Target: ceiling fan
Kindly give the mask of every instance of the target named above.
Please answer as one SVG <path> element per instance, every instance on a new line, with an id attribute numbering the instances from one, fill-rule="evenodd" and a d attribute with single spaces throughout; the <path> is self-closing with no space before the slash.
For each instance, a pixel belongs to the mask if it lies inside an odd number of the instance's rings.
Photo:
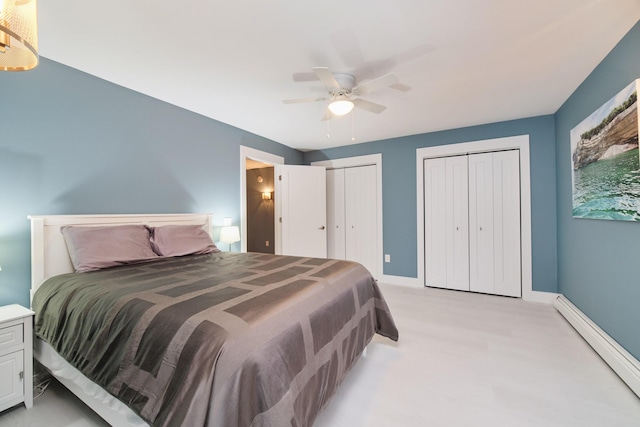
<path id="1" fill-rule="evenodd" d="M 384 111 L 386 107 L 382 105 L 356 97 L 364 95 L 385 87 L 393 87 L 404 91 L 409 90 L 409 87 L 399 84 L 399 80 L 396 74 L 392 73 L 370 80 L 358 85 L 354 76 L 346 73 L 332 73 L 327 67 L 316 67 L 311 69 L 318 78 L 325 86 L 331 98 L 322 97 L 318 97 L 282 100 L 286 104 L 323 101 L 329 100 L 328 110 L 321 120 L 329 120 L 335 116 L 340 116 L 348 114 L 355 106 L 370 112 L 378 114 Z"/>

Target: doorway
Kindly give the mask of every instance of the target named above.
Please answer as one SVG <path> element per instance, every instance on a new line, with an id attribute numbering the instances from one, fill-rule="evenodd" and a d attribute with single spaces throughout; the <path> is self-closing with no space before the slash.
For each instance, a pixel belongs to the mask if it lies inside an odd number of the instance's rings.
<path id="1" fill-rule="evenodd" d="M 279 156 L 245 146 L 240 146 L 240 193 L 241 215 L 241 252 L 248 252 L 248 220 L 247 197 L 248 190 L 247 175 L 248 168 L 255 166 L 268 168 L 278 164 L 284 164 L 284 157 Z M 275 248 L 277 243 L 278 238 L 277 233 L 273 237 L 273 242 L 270 241 L 270 247 Z M 271 226 L 275 227 L 275 219 L 269 224 L 262 224 L 265 226 Z M 275 194 L 272 194 L 271 205 L 275 205 Z M 267 242 L 265 238 L 263 245 Z"/>
<path id="2" fill-rule="evenodd" d="M 268 164 L 256 161 L 252 159 L 246 159 L 246 206 L 247 218 L 246 225 L 247 229 L 246 233 L 247 247 L 247 252 L 254 252 L 275 254 L 275 197 L 274 174 L 274 166 Z"/>
<path id="3" fill-rule="evenodd" d="M 247 160 L 257 161 L 264 167 L 274 166 L 274 181 L 277 185 L 272 198 L 275 211 L 274 224 L 275 233 L 273 246 L 276 254 L 285 254 L 303 256 L 326 257 L 326 205 L 324 168 L 295 165 L 285 165 L 282 157 L 247 147 L 240 146 L 240 164 L 241 242 L 242 251 L 246 252 L 248 247 L 247 240 L 248 213 L 247 208 Z M 305 200 L 310 196 L 314 197 L 314 202 L 305 204 Z M 315 248 L 311 251 L 298 250 L 302 247 Z M 318 169 L 322 169 L 322 179 L 318 179 Z M 308 210 L 312 206 L 314 215 L 310 215 Z M 296 193 L 302 186 L 304 191 L 300 194 Z M 278 186 L 283 187 L 283 191 L 276 190 Z M 295 228 L 302 225 L 306 226 L 301 228 Z M 298 221 L 305 218 L 308 221 Z"/>

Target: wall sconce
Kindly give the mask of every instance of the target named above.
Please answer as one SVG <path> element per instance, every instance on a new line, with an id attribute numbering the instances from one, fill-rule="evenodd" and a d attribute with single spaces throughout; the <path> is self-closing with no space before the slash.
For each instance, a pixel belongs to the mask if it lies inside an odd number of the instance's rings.
<path id="1" fill-rule="evenodd" d="M 263 192 L 262 195 L 262 199 L 265 200 L 272 200 L 272 193 L 270 192 Z"/>
<path id="2" fill-rule="evenodd" d="M 23 71 L 35 68 L 38 64 L 37 21 L 37 7 L 36 0 L 0 0 L 0 71 Z"/>

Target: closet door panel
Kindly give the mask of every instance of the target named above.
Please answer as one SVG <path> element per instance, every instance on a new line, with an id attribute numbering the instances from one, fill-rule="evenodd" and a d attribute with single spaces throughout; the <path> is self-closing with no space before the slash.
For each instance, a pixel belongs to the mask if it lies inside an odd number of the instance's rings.
<path id="1" fill-rule="evenodd" d="M 446 213 L 445 217 L 446 267 L 446 288 L 469 291 L 469 243 L 468 220 L 468 165 L 467 156 L 446 157 L 445 168 L 445 197 Z"/>
<path id="2" fill-rule="evenodd" d="M 493 153 L 469 154 L 469 238 L 470 250 L 469 254 L 470 266 L 470 290 L 478 292 L 493 293 L 494 289 L 494 216 Z"/>
<path id="3" fill-rule="evenodd" d="M 424 160 L 424 186 L 425 242 L 425 286 L 447 288 L 446 223 L 446 158 L 437 158 Z"/>
<path id="4" fill-rule="evenodd" d="M 505 151 L 493 153 L 494 215 L 494 293 L 509 296 L 521 296 L 521 281 L 520 206 L 519 151 Z"/>
<path id="5" fill-rule="evenodd" d="M 344 169 L 336 169 L 332 170 L 327 170 L 327 249 L 328 257 L 334 259 L 345 259 L 345 192 Z"/>
<path id="6" fill-rule="evenodd" d="M 522 295 L 521 282 L 520 163 L 518 150 L 505 151 L 454 156 L 436 159 L 424 159 L 425 239 L 425 285 L 430 286 L 518 297 Z"/>
<path id="7" fill-rule="evenodd" d="M 344 169 L 345 206 L 346 204 L 345 215 L 346 226 L 345 237 L 345 258 L 362 264 L 377 278 L 377 258 L 379 252 L 377 246 L 377 237 L 375 232 L 377 225 L 377 191 L 376 166 L 351 167 Z"/>

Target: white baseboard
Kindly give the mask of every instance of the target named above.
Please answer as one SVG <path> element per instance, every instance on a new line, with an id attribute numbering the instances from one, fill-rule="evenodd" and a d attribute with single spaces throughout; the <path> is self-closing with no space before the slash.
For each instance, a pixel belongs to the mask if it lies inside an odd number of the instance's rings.
<path id="1" fill-rule="evenodd" d="M 529 292 L 523 292 L 522 299 L 526 301 L 533 302 L 543 303 L 548 304 L 554 304 L 559 294 L 555 293 L 535 291 Z"/>
<path id="2" fill-rule="evenodd" d="M 623 348 L 612 338 L 592 321 L 563 295 L 559 295 L 554 302 L 555 307 L 602 358 L 631 389 L 640 398 L 640 362 L 632 355 Z"/>
<path id="3" fill-rule="evenodd" d="M 381 283 L 397 285 L 408 286 L 418 288 L 425 287 L 420 282 L 418 278 L 407 277 L 403 276 L 383 275 L 377 280 Z"/>
<path id="4" fill-rule="evenodd" d="M 378 280 L 380 283 L 405 286 L 417 288 L 424 288 L 424 284 L 422 283 L 420 278 L 415 278 L 402 276 L 382 275 Z M 553 304 L 559 294 L 546 292 L 534 291 L 526 292 L 525 290 L 523 293 L 522 299 L 526 301 L 550 304 Z"/>

